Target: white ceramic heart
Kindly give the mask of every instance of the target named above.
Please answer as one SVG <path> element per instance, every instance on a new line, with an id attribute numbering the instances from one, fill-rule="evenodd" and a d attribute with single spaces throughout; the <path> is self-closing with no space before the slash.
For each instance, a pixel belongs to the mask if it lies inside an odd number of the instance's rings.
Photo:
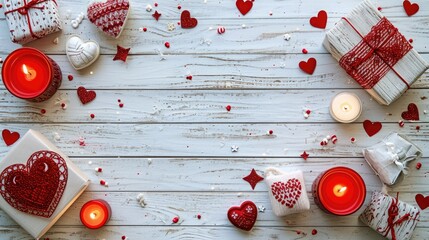
<path id="1" fill-rule="evenodd" d="M 66 45 L 66 53 L 69 61 L 74 68 L 78 70 L 85 68 L 89 66 L 96 61 L 100 54 L 100 48 L 98 43 L 94 41 L 84 41 L 78 36 L 74 35 L 69 38 Z"/>

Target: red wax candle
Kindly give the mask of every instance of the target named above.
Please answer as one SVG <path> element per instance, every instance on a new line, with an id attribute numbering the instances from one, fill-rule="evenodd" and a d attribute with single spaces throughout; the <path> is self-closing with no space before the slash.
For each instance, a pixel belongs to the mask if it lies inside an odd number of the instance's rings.
<path id="1" fill-rule="evenodd" d="M 103 226 L 110 220 L 111 214 L 111 210 L 110 206 L 106 201 L 99 199 L 95 200 L 91 200 L 84 204 L 80 212 L 80 218 L 82 223 L 87 227 L 91 229 L 97 229 Z"/>
<path id="2" fill-rule="evenodd" d="M 39 102 L 44 101 L 53 96 L 61 84 L 62 78 L 61 70 L 57 63 L 37 49 L 24 47 L 13 51 L 4 61 L 2 69 L 2 77 L 5 87 L 16 97 L 35 102 Z"/>
<path id="3" fill-rule="evenodd" d="M 349 215 L 357 211 L 362 205 L 366 196 L 366 186 L 361 176 L 355 171 L 346 167 L 334 167 L 320 174 L 313 183 L 312 190 L 315 203 L 323 210 L 326 212 L 341 216 Z"/>

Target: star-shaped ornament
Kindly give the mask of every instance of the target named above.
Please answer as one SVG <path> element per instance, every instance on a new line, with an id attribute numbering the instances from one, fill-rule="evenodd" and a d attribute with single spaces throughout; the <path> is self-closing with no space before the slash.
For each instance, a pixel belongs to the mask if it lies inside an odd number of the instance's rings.
<path id="1" fill-rule="evenodd" d="M 239 148 L 238 146 L 234 145 L 232 146 L 231 147 L 231 152 L 238 152 Z"/>
<path id="2" fill-rule="evenodd" d="M 124 48 L 118 45 L 117 46 L 117 52 L 113 59 L 113 61 L 121 60 L 125 63 L 128 56 L 130 49 L 131 48 Z"/>
<path id="3" fill-rule="evenodd" d="M 305 160 L 307 160 L 309 156 L 308 152 L 307 154 L 306 151 L 304 151 L 300 156 Z"/>
<path id="4" fill-rule="evenodd" d="M 242 179 L 246 181 L 251 185 L 253 191 L 256 186 L 258 182 L 262 181 L 264 178 L 259 175 L 258 174 L 255 170 L 256 169 L 252 169 L 251 173 L 247 176 Z"/>
<path id="5" fill-rule="evenodd" d="M 157 20 L 155 21 L 158 21 L 161 15 L 158 11 L 155 11 L 155 13 L 151 15 Z"/>

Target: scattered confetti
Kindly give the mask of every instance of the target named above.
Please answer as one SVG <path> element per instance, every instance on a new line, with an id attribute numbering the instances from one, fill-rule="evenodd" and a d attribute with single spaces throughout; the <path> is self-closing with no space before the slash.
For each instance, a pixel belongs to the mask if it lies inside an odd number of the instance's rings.
<path id="1" fill-rule="evenodd" d="M 238 146 L 234 145 L 232 146 L 231 147 L 231 152 L 238 152 L 239 148 Z"/>
<path id="2" fill-rule="evenodd" d="M 225 107 L 228 112 L 231 111 L 231 107 L 232 109 L 231 105 L 228 105 Z"/>
<path id="3" fill-rule="evenodd" d="M 169 42 L 165 42 L 164 44 L 166 48 L 170 48 L 170 43 Z"/>
<path id="4" fill-rule="evenodd" d="M 98 167 L 99 168 L 95 168 L 95 171 L 100 173 L 101 171 L 102 173 L 102 168 Z"/>
<path id="5" fill-rule="evenodd" d="M 220 25 L 217 29 L 217 33 L 220 34 L 224 34 L 226 30 L 225 27 L 221 26 Z"/>
<path id="6" fill-rule="evenodd" d="M 124 107 L 124 103 L 119 103 L 119 107 L 122 108 Z"/>
<path id="7" fill-rule="evenodd" d="M 338 140 L 336 135 L 332 135 L 331 138 L 332 143 L 335 144 L 336 144 L 337 140 Z"/>
<path id="8" fill-rule="evenodd" d="M 71 81 L 74 79 L 73 75 L 68 75 L 68 80 Z"/>
<path id="9" fill-rule="evenodd" d="M 403 1 L 403 7 L 405 11 L 408 16 L 412 16 L 418 12 L 419 10 L 419 5 L 416 3 L 412 3 L 408 0 L 404 0 L 406 1 Z"/>
<path id="10" fill-rule="evenodd" d="M 420 126 L 417 125 L 416 128 L 417 132 L 418 131 L 420 130 Z"/>
<path id="11" fill-rule="evenodd" d="M 82 104 L 86 104 L 91 102 L 96 98 L 96 94 L 95 91 L 88 91 L 85 87 L 81 86 L 77 89 L 77 94 Z"/>
<path id="12" fill-rule="evenodd" d="M 197 216 L 197 219 L 201 220 L 199 219 L 201 219 L 201 215 L 199 213 Z"/>
<path id="13" fill-rule="evenodd" d="M 401 117 L 405 120 L 414 121 L 418 121 L 419 119 L 419 111 L 417 105 L 414 103 L 410 103 L 407 108 L 407 111 L 402 112 Z"/>
<path id="14" fill-rule="evenodd" d="M 158 11 L 155 11 L 155 13 L 151 15 L 157 20 L 155 21 L 158 21 L 161 15 Z"/>
<path id="15" fill-rule="evenodd" d="M 312 230 L 312 235 L 315 235 L 319 232 L 315 229 Z"/>
<path id="16" fill-rule="evenodd" d="M 382 128 L 382 123 L 380 122 L 373 122 L 369 120 L 365 120 L 363 123 L 363 126 L 365 131 L 369 137 L 371 137 L 378 133 Z"/>
<path id="17" fill-rule="evenodd" d="M 82 146 L 86 146 L 85 141 L 86 140 L 82 137 L 80 137 L 78 141 L 79 141 L 79 145 Z"/>
<path id="18" fill-rule="evenodd" d="M 151 12 L 152 11 L 152 7 L 149 3 L 147 6 L 146 4 L 146 10 L 147 12 Z"/>
<path id="19" fill-rule="evenodd" d="M 104 180 L 100 180 L 100 185 L 105 186 L 107 187 L 108 185 L 108 183 Z"/>
<path id="20" fill-rule="evenodd" d="M 144 194 L 143 193 L 139 193 L 136 198 L 136 199 L 140 205 L 140 206 L 144 208 L 147 204 L 146 203 L 144 198 Z"/>
<path id="21" fill-rule="evenodd" d="M 419 163 L 416 163 L 416 169 L 418 169 L 418 170 L 422 167 L 422 163 L 421 162 L 417 162 Z"/>
<path id="22" fill-rule="evenodd" d="M 154 5 L 156 7 L 158 7 L 158 3 L 155 2 Z"/>
<path id="23" fill-rule="evenodd" d="M 181 5 L 179 5 L 176 7 L 180 10 L 181 9 Z"/>
<path id="24" fill-rule="evenodd" d="M 167 30 L 170 31 L 174 31 L 176 28 L 175 24 L 173 23 L 167 23 Z"/>
<path id="25" fill-rule="evenodd" d="M 196 27 L 198 23 L 198 20 L 195 18 L 191 17 L 191 13 L 187 10 L 184 10 L 181 14 L 181 27 L 187 29 Z"/>
<path id="26" fill-rule="evenodd" d="M 378 11 L 382 11 L 382 7 L 378 7 L 378 9 L 377 7 Z"/>
<path id="27" fill-rule="evenodd" d="M 5 130 L 2 130 L 2 137 L 6 145 L 6 146 L 10 146 L 14 144 L 20 138 L 20 134 L 17 132 L 13 132 L 7 129 L 3 129 Z"/>
<path id="28" fill-rule="evenodd" d="M 300 156 L 305 160 L 307 160 L 309 156 L 308 152 L 307 154 L 306 151 L 304 151 Z"/>
<path id="29" fill-rule="evenodd" d="M 401 121 L 398 121 L 398 125 L 401 127 L 404 127 L 405 124 L 403 120 L 399 120 Z"/>
<path id="30" fill-rule="evenodd" d="M 307 54 L 308 52 L 308 50 L 304 48 L 303 47 L 302 52 L 303 54 Z"/>
<path id="31" fill-rule="evenodd" d="M 40 113 L 41 111 L 41 114 L 45 114 L 46 113 L 46 109 L 41 109 Z"/>
<path id="32" fill-rule="evenodd" d="M 65 103 L 61 103 L 61 108 L 64 110 L 68 109 L 67 108 L 67 104 Z"/>
<path id="33" fill-rule="evenodd" d="M 255 170 L 256 169 L 252 169 L 251 173 L 242 179 L 248 182 L 251 186 L 253 190 L 254 190 L 258 182 L 262 181 L 264 178 L 259 175 L 258 174 Z"/>
<path id="34" fill-rule="evenodd" d="M 264 205 L 260 205 L 259 207 L 258 205 L 258 211 L 263 213 L 264 211 L 265 213 L 266 207 L 265 209 Z"/>
<path id="35" fill-rule="evenodd" d="M 273 133 L 273 130 L 269 130 L 267 133 L 270 135 L 274 134 Z"/>
<path id="36" fill-rule="evenodd" d="M 121 237 L 121 240 L 126 240 L 127 238 L 125 235 Z"/>
<path id="37" fill-rule="evenodd" d="M 245 15 L 252 9 L 253 5 L 253 1 L 237 0 L 236 2 L 236 6 L 242 15 Z"/>
<path id="38" fill-rule="evenodd" d="M 291 39 L 291 35 L 289 34 L 284 34 L 283 36 L 284 40 L 289 41 Z"/>
<path id="39" fill-rule="evenodd" d="M 351 143 L 355 143 L 356 142 L 356 138 L 353 137 L 350 139 Z"/>
<path id="40" fill-rule="evenodd" d="M 310 58 L 306 61 L 301 61 L 299 64 L 299 68 L 304 72 L 310 75 L 312 75 L 313 74 L 315 70 L 317 65 L 317 61 L 314 57 Z"/>
<path id="41" fill-rule="evenodd" d="M 310 20 L 310 24 L 314 27 L 322 29 L 325 29 L 327 24 L 328 16 L 326 11 L 322 10 L 320 11 L 319 11 L 317 16 L 311 18 Z"/>
<path id="42" fill-rule="evenodd" d="M 125 48 L 121 46 L 117 45 L 117 52 L 113 59 L 113 61 L 122 60 L 120 61 L 126 62 L 129 52 L 131 48 Z"/>
<path id="43" fill-rule="evenodd" d="M 53 41 L 51 41 L 55 44 L 58 44 L 59 43 L 59 39 L 57 36 L 56 39 L 55 37 Z"/>
<path id="44" fill-rule="evenodd" d="M 409 43 L 413 43 L 413 39 L 411 38 L 407 41 L 409 41 Z"/>
<path id="45" fill-rule="evenodd" d="M 179 216 L 178 218 L 177 216 L 173 218 L 172 221 L 174 223 L 178 223 L 179 221 Z"/>

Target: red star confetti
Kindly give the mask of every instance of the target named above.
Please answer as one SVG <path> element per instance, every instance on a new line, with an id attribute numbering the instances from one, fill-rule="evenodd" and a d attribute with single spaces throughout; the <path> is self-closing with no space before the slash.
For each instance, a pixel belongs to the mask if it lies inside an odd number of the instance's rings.
<path id="1" fill-rule="evenodd" d="M 130 49 L 131 48 L 124 48 L 118 45 L 117 46 L 117 52 L 113 59 L 113 61 L 120 60 L 124 62 L 126 62 L 126 60 L 128 56 Z"/>
<path id="2" fill-rule="evenodd" d="M 251 173 L 247 176 L 242 179 L 246 181 L 251 185 L 251 186 L 253 190 L 254 190 L 258 182 L 262 181 L 264 178 L 259 175 L 258 174 L 255 170 L 256 169 L 252 169 Z"/>
<path id="3" fill-rule="evenodd" d="M 307 160 L 309 156 L 308 152 L 307 154 L 306 151 L 304 151 L 300 156 L 305 160 Z"/>
<path id="4" fill-rule="evenodd" d="M 155 21 L 158 21 L 161 15 L 158 11 L 155 11 L 155 13 L 151 15 L 157 20 Z"/>

